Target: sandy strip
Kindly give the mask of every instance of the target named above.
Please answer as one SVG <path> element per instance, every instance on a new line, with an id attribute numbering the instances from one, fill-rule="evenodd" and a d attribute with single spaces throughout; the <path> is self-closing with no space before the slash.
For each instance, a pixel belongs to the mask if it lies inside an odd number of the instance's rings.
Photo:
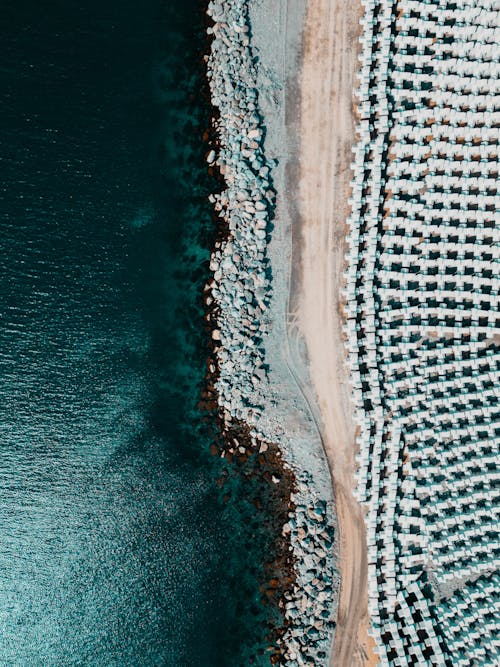
<path id="1" fill-rule="evenodd" d="M 354 91 L 357 85 L 359 20 L 361 13 L 360 0 L 309 0 L 306 24 L 302 73 L 300 83 L 300 143 L 300 170 L 299 189 L 301 234 L 294 234 L 299 250 L 301 274 L 295 278 L 300 285 L 296 316 L 306 343 L 311 377 L 321 412 L 323 440 L 333 478 L 340 533 L 340 562 L 341 584 L 337 629 L 331 664 L 336 667 L 353 667 L 378 664 L 372 640 L 368 635 L 367 586 L 367 555 L 363 511 L 353 498 L 355 458 L 355 431 L 343 342 L 341 288 L 347 246 L 346 242 L 351 151 L 355 136 Z"/>

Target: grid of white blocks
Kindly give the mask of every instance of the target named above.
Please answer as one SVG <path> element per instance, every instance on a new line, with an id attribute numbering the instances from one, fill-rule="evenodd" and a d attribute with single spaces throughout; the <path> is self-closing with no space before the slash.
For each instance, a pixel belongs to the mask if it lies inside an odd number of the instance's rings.
<path id="1" fill-rule="evenodd" d="M 360 425 L 357 494 L 368 510 L 366 519 L 369 559 L 369 601 L 373 632 L 381 653 L 381 665 L 443 665 L 450 666 L 500 665 L 499 565 L 500 481 L 498 462 L 500 435 L 499 379 L 500 353 L 499 277 L 498 179 L 500 124 L 500 5 L 492 0 L 401 0 L 364 0 L 360 85 L 358 90 L 359 140 L 355 148 L 345 294 L 348 314 L 345 333 L 351 361 L 354 394 Z"/>

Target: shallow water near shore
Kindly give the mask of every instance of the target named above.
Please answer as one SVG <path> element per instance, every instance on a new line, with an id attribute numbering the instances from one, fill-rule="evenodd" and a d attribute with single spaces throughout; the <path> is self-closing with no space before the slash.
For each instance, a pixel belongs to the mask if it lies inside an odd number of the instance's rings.
<path id="1" fill-rule="evenodd" d="M 202 667 L 248 664 L 250 653 L 259 653 L 254 664 L 268 664 L 265 633 L 274 613 L 261 605 L 262 553 L 269 554 L 274 535 L 268 510 L 257 511 L 251 500 L 260 494 L 258 482 L 233 476 L 221 491 L 216 481 L 223 473 L 222 463 L 208 454 L 214 427 L 197 408 L 208 355 L 200 300 L 214 230 L 206 198 L 214 184 L 207 175 L 201 136 L 210 114 L 200 93 L 203 40 L 201 7 L 197 0 L 129 2 L 42 3 L 23 0 L 6 8 L 3 26 L 4 67 L 1 74 L 4 118 L 1 130 L 3 150 L 0 358 L 2 455 L 0 465 L 0 665 L 156 665 Z"/>

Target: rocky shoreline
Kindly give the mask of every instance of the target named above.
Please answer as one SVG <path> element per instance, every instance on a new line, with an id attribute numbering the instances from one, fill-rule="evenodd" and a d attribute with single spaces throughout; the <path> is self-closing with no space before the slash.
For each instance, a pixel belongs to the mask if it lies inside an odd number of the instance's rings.
<path id="1" fill-rule="evenodd" d="M 206 63 L 212 105 L 214 109 L 213 126 L 215 139 L 207 154 L 209 167 L 221 182 L 221 191 L 209 197 L 218 217 L 219 233 L 211 256 L 210 269 L 213 275 L 204 289 L 212 340 L 212 353 L 209 363 L 209 382 L 222 436 L 217 452 L 220 456 L 244 463 L 250 457 L 256 457 L 270 484 L 274 486 L 281 503 L 282 542 L 277 561 L 270 569 L 272 597 L 282 615 L 282 626 L 274 629 L 269 655 L 270 663 L 293 667 L 327 665 L 334 632 L 338 578 L 335 568 L 335 533 L 331 507 L 315 487 L 312 475 L 297 465 L 297 457 L 290 454 L 285 429 L 276 420 L 267 418 L 267 409 L 278 402 L 268 378 L 270 363 L 264 344 L 273 324 L 271 266 L 267 251 L 273 227 L 276 198 L 272 178 L 275 161 L 267 159 L 264 150 L 265 130 L 259 108 L 257 65 L 252 51 L 249 3 L 242 0 L 208 3 L 210 50 Z"/>

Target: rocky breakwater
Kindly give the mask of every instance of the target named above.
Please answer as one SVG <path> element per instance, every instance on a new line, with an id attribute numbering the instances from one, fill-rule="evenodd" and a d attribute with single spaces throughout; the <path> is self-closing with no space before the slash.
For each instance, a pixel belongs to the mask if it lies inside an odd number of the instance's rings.
<path id="1" fill-rule="evenodd" d="M 295 585 L 291 594 L 285 593 L 284 609 L 287 627 L 282 640 L 284 651 L 285 664 L 289 667 L 328 665 L 335 624 L 334 619 L 339 586 L 339 577 L 335 569 L 334 542 L 335 533 L 327 503 L 319 498 L 312 487 L 310 477 L 305 471 L 296 473 L 296 490 L 290 497 L 295 509 L 289 515 L 289 520 L 283 527 L 283 533 L 290 536 L 290 548 L 295 555 L 296 575 Z"/>
<path id="2" fill-rule="evenodd" d="M 212 329 L 213 354 L 209 366 L 216 397 L 223 437 L 220 455 L 238 459 L 258 455 L 269 465 L 269 452 L 279 452 L 272 458 L 275 468 L 269 478 L 270 484 L 283 485 L 282 499 L 289 520 L 282 525 L 282 536 L 287 552 L 282 564 L 279 606 L 284 624 L 275 634 L 275 645 L 269 653 L 271 663 L 293 667 L 327 665 L 333 635 L 338 577 L 335 571 L 334 531 L 331 507 L 316 492 L 311 475 L 297 466 L 287 449 L 287 436 L 278 419 L 268 419 L 266 408 L 276 403 L 267 375 L 268 362 L 265 351 L 265 338 L 272 324 L 271 272 L 266 252 L 275 204 L 275 193 L 272 186 L 272 163 L 266 159 L 264 148 L 265 131 L 259 114 L 256 63 L 252 54 L 247 1 L 227 0 L 223 2 L 209 2 L 207 12 L 212 22 L 207 32 L 211 37 L 210 53 L 207 58 L 207 71 L 214 114 L 213 123 L 217 139 L 207 155 L 207 162 L 220 177 L 223 190 L 209 197 L 219 218 L 220 232 L 212 253 L 210 265 L 212 277 L 206 287 L 205 297 Z"/>
<path id="3" fill-rule="evenodd" d="M 246 419 L 252 416 L 252 398 L 254 386 L 265 377 L 262 339 L 268 325 L 266 314 L 269 303 L 269 279 L 266 273 L 266 241 L 269 216 L 275 197 L 270 180 L 270 169 L 265 160 L 262 145 L 263 134 L 257 109 L 257 93 L 254 84 L 256 75 L 249 49 L 249 30 L 242 2 L 227 2 L 223 4 L 210 3 L 208 12 L 215 24 L 207 30 L 214 36 L 208 66 L 212 105 L 220 111 L 216 126 L 220 151 L 211 150 L 206 158 L 210 165 L 216 164 L 226 186 L 222 192 L 211 196 L 211 202 L 229 229 L 224 239 L 217 241 L 210 263 L 213 278 L 207 287 L 218 307 L 218 328 L 213 330 L 212 336 L 217 345 L 217 356 L 219 372 L 218 389 L 227 422 L 234 418 Z"/>

